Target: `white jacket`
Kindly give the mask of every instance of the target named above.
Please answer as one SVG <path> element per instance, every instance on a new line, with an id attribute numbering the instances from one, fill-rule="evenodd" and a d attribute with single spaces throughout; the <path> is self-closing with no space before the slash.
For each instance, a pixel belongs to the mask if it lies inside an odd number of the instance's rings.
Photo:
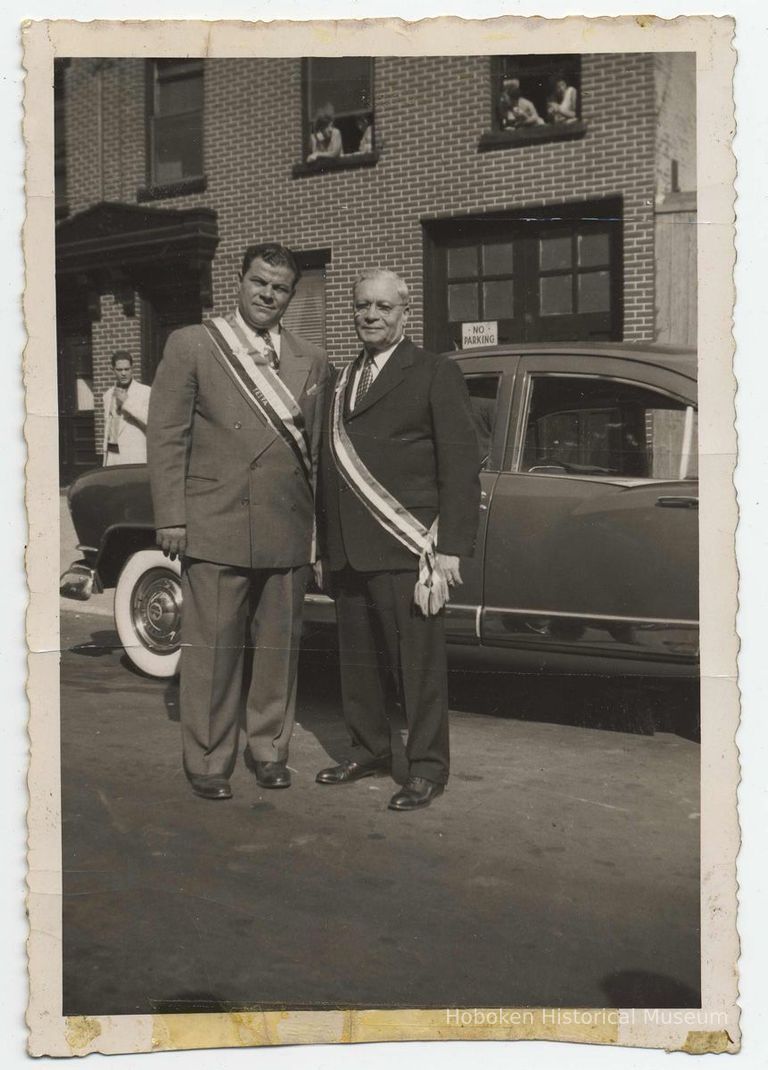
<path id="1" fill-rule="evenodd" d="M 115 387 L 111 387 L 103 394 L 104 416 L 103 464 L 117 464 L 146 463 L 146 432 L 150 394 L 150 387 L 133 380 L 128 387 L 126 397 L 119 415 L 117 437 L 119 453 L 108 453 L 107 447 L 108 441 L 109 421 Z"/>

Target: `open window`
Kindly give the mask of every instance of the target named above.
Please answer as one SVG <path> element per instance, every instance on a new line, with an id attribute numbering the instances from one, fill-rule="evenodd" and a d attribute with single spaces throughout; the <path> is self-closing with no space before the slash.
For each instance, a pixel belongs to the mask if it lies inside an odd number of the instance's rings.
<path id="1" fill-rule="evenodd" d="M 294 175 L 341 168 L 372 165 L 376 159 L 376 134 L 373 89 L 373 59 L 369 57 L 319 57 L 305 59 L 303 67 L 304 121 L 303 144 L 303 163 L 294 168 Z"/>
<path id="2" fill-rule="evenodd" d="M 586 132 L 581 117 L 581 56 L 568 54 L 548 55 L 497 56 L 492 58 L 491 77 L 491 129 L 481 137 L 480 148 L 490 148 L 524 142 L 580 137 Z"/>

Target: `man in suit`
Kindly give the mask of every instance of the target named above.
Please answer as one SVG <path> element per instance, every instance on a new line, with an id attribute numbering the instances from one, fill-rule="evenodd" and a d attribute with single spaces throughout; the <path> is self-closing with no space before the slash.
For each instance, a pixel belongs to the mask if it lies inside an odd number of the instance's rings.
<path id="1" fill-rule="evenodd" d="M 137 382 L 133 379 L 133 358 L 130 352 L 120 350 L 113 353 L 111 361 L 115 376 L 115 384 L 103 394 L 104 419 L 103 464 L 107 466 L 146 462 L 146 434 L 150 393 L 150 387 Z"/>
<path id="2" fill-rule="evenodd" d="M 351 758 L 318 774 L 318 783 L 336 786 L 391 769 L 390 729 L 386 712 L 384 679 L 388 674 L 397 686 L 408 726 L 409 780 L 390 800 L 392 810 L 411 810 L 427 806 L 443 791 L 449 772 L 447 673 L 442 605 L 449 587 L 461 583 L 459 558 L 473 553 L 479 510 L 478 448 L 468 393 L 458 366 L 447 357 L 426 352 L 404 337 L 409 305 L 407 285 L 393 272 L 373 269 L 360 275 L 354 287 L 354 321 L 363 349 L 356 362 L 342 374 L 334 389 L 329 432 L 323 448 L 321 512 L 324 568 L 330 571 L 330 588 L 335 595 L 339 632 L 343 711 L 353 745 Z"/>
<path id="3" fill-rule="evenodd" d="M 314 555 L 314 486 L 328 361 L 322 349 L 280 327 L 300 274 L 291 251 L 275 243 L 264 243 L 245 250 L 239 282 L 237 307 L 232 314 L 172 333 L 153 385 L 149 424 L 149 462 L 158 545 L 172 558 L 181 555 L 183 596 L 180 700 L 184 767 L 194 792 L 206 799 L 231 798 L 229 779 L 237 754 L 246 633 L 250 629 L 253 647 L 251 680 L 246 700 L 246 733 L 251 764 L 261 787 L 282 788 L 291 785 L 286 762 L 294 720 L 298 651 L 305 584 Z"/>

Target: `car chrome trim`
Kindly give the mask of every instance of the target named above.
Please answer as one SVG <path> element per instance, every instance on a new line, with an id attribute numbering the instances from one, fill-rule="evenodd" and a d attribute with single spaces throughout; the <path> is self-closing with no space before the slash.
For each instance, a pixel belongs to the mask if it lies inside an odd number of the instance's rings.
<path id="1" fill-rule="evenodd" d="M 499 614 L 514 614 L 545 617 L 560 617 L 587 620 L 614 621 L 620 623 L 655 624 L 683 626 L 693 626 L 698 628 L 699 620 L 688 619 L 627 616 L 581 612 L 557 611 L 544 609 L 518 608 L 513 609 L 493 606 L 486 606 L 484 611 Z"/>
<path id="2" fill-rule="evenodd" d="M 543 610 L 507 609 L 489 607 L 483 614 L 482 645 L 486 647 L 513 647 L 535 649 L 545 658 L 547 654 L 572 653 L 582 657 L 597 656 L 654 662 L 695 662 L 699 652 L 699 626 L 697 621 L 647 617 L 643 618 L 604 614 L 582 614 L 570 612 L 548 612 Z"/>
<path id="3" fill-rule="evenodd" d="M 446 639 L 450 642 L 472 644 L 479 642 L 480 636 L 478 625 L 479 614 L 483 608 L 475 604 L 454 603 L 449 601 L 445 608 L 445 627 Z"/>

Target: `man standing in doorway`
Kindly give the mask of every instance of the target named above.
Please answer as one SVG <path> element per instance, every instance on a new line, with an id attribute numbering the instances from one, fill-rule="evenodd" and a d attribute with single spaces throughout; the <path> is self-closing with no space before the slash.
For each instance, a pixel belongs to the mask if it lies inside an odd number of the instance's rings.
<path id="1" fill-rule="evenodd" d="M 286 762 L 294 721 L 297 669 L 304 590 L 314 551 L 314 492 L 321 414 L 329 366 L 323 351 L 280 326 L 295 291 L 300 272 L 292 253 L 281 244 L 265 243 L 246 248 L 239 277 L 237 308 L 232 313 L 171 334 L 153 386 L 149 425 L 149 461 L 158 545 L 171 557 L 182 556 L 183 608 L 180 698 L 184 767 L 194 793 L 206 799 L 231 798 L 230 777 L 237 755 L 246 634 L 250 626 L 253 648 L 251 680 L 246 700 L 246 729 L 248 748 L 258 783 L 264 788 L 285 788 L 291 784 Z"/>
<path id="2" fill-rule="evenodd" d="M 147 458 L 146 435 L 150 394 L 150 387 L 136 382 L 133 376 L 133 358 L 130 352 L 119 350 L 113 353 L 111 361 L 115 376 L 115 384 L 104 392 L 103 398 L 104 418 L 103 461 L 105 466 L 145 463 Z"/>
<path id="3" fill-rule="evenodd" d="M 479 507 L 478 447 L 468 394 L 460 369 L 450 358 L 425 352 L 403 336 L 410 302 L 406 283 L 392 271 L 372 270 L 361 273 L 354 287 L 354 323 L 363 348 L 357 360 L 342 373 L 334 388 L 327 448 L 323 449 L 321 514 L 325 567 L 330 570 L 330 587 L 335 594 L 339 632 L 343 709 L 353 746 L 353 757 L 318 774 L 320 784 L 339 785 L 391 769 L 391 744 L 383 681 L 388 674 L 395 680 L 407 719 L 409 778 L 388 803 L 392 810 L 412 810 L 427 806 L 444 791 L 449 771 L 447 672 L 442 608 L 451 587 L 461 582 L 459 557 L 473 554 Z"/>

